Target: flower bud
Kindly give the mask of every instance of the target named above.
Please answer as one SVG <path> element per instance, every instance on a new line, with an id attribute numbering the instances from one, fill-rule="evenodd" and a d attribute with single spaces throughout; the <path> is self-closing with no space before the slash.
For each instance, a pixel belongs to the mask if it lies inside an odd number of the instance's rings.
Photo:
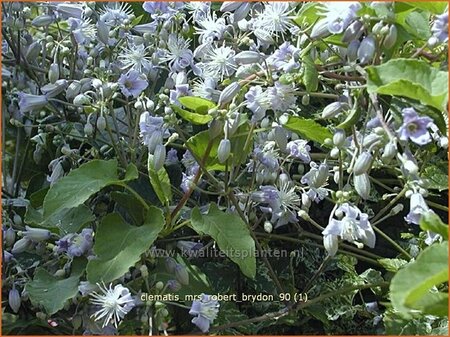
<path id="1" fill-rule="evenodd" d="M 315 24 L 311 32 L 310 37 L 313 39 L 322 38 L 327 36 L 331 34 L 330 33 L 328 29 L 328 20 L 326 19 L 321 19 Z"/>
<path id="2" fill-rule="evenodd" d="M 402 204 L 398 204 L 392 208 L 389 214 L 392 216 L 393 216 L 403 211 L 404 207 L 404 205 Z"/>
<path id="3" fill-rule="evenodd" d="M 15 231 L 10 227 L 5 231 L 5 237 L 4 235 L 5 241 L 5 245 L 8 247 L 10 247 L 15 243 L 16 235 Z"/>
<path id="4" fill-rule="evenodd" d="M 143 278 L 147 278 L 149 274 L 148 272 L 148 268 L 145 264 L 143 265 L 139 268 L 141 274 Z"/>
<path id="5" fill-rule="evenodd" d="M 361 64 L 365 64 L 369 63 L 372 59 L 375 53 L 376 49 L 376 42 L 373 36 L 366 36 L 362 41 L 358 49 L 358 57 L 361 63 Z"/>
<path id="6" fill-rule="evenodd" d="M 90 103 L 90 101 L 89 97 L 83 94 L 78 94 L 73 100 L 73 104 L 79 106 L 81 106 L 86 105 Z"/>
<path id="7" fill-rule="evenodd" d="M 47 26 L 54 22 L 55 18 L 54 16 L 48 15 L 40 15 L 38 16 L 32 20 L 31 24 L 36 27 L 42 27 Z"/>
<path id="8" fill-rule="evenodd" d="M 379 34 L 380 34 L 382 27 L 383 29 L 384 23 L 381 21 L 377 22 L 372 28 L 372 33 L 376 35 Z"/>
<path id="9" fill-rule="evenodd" d="M 287 146 L 287 133 L 285 129 L 282 127 L 278 126 L 274 128 L 274 139 L 281 151 L 285 151 Z"/>
<path id="10" fill-rule="evenodd" d="M 354 183 L 355 189 L 359 196 L 365 200 L 369 198 L 370 193 L 370 189 L 371 187 L 369 177 L 367 173 L 363 173 L 365 174 L 358 175 L 354 175 Z"/>
<path id="11" fill-rule="evenodd" d="M 232 1 L 224 1 L 221 6 L 220 9 L 221 12 L 231 12 L 235 10 L 240 7 L 243 3 L 244 2 Z"/>
<path id="12" fill-rule="evenodd" d="M 60 75 L 59 72 L 59 65 L 56 63 L 52 63 L 49 68 L 48 77 L 50 83 L 54 83 L 58 80 Z"/>
<path id="13" fill-rule="evenodd" d="M 353 171 L 355 175 L 361 175 L 365 173 L 370 169 L 372 162 L 372 155 L 368 152 L 366 151 L 361 153 L 355 163 Z"/>
<path id="14" fill-rule="evenodd" d="M 394 142 L 389 142 L 385 145 L 381 159 L 385 164 L 387 163 L 394 158 L 397 153 L 397 148 Z"/>
<path id="15" fill-rule="evenodd" d="M 219 99 L 219 106 L 228 103 L 232 101 L 234 97 L 238 94 L 241 89 L 241 87 L 239 83 L 238 82 L 234 82 L 232 83 L 226 87 L 224 89 L 221 93 Z"/>
<path id="16" fill-rule="evenodd" d="M 358 52 L 360 45 L 360 41 L 358 40 L 354 40 L 350 42 L 347 48 L 347 57 L 349 61 L 353 62 L 357 60 L 358 56 Z"/>
<path id="17" fill-rule="evenodd" d="M 180 290 L 182 286 L 177 280 L 170 280 L 167 282 L 167 286 L 169 290 L 176 292 Z"/>
<path id="18" fill-rule="evenodd" d="M 187 271 L 186 267 L 180 264 L 177 264 L 175 268 L 175 275 L 180 284 L 184 285 L 188 285 L 189 283 L 189 275 Z"/>
<path id="19" fill-rule="evenodd" d="M 383 46 L 387 49 L 388 49 L 392 48 L 395 44 L 397 40 L 397 29 L 395 25 L 394 24 L 389 27 L 389 30 L 383 42 Z"/>
<path id="20" fill-rule="evenodd" d="M 107 46 L 109 45 L 109 37 L 110 29 L 108 25 L 103 21 L 102 20 L 98 20 L 97 23 L 97 35 L 99 40 Z"/>
<path id="21" fill-rule="evenodd" d="M 334 147 L 330 152 L 330 154 L 331 158 L 335 159 L 339 157 L 340 150 L 338 149 L 340 148 Z"/>
<path id="22" fill-rule="evenodd" d="M 227 139 L 222 139 L 219 145 L 218 150 L 218 158 L 220 163 L 223 163 L 227 160 L 230 155 L 231 149 L 231 144 L 229 140 Z"/>
<path id="23" fill-rule="evenodd" d="M 104 131 L 106 128 L 106 120 L 104 116 L 99 116 L 96 123 L 97 129 L 100 131 Z"/>
<path id="24" fill-rule="evenodd" d="M 166 156 L 166 149 L 164 145 L 160 144 L 159 144 L 157 145 L 156 145 L 154 153 L 153 163 L 155 171 L 158 171 L 163 168 Z"/>
<path id="25" fill-rule="evenodd" d="M 261 55 L 259 52 L 251 51 L 243 51 L 234 56 L 234 58 L 235 62 L 241 65 L 247 65 L 259 62 L 261 59 Z"/>
<path id="26" fill-rule="evenodd" d="M 19 310 L 21 305 L 21 298 L 19 292 L 17 291 L 18 290 L 14 288 L 9 291 L 8 301 L 9 305 L 13 311 L 14 313 L 18 313 Z"/>
<path id="27" fill-rule="evenodd" d="M 324 247 L 328 253 L 328 255 L 332 257 L 336 255 L 338 248 L 338 237 L 335 235 L 324 235 L 323 237 L 323 241 Z"/>
<path id="28" fill-rule="evenodd" d="M 251 8 L 251 3 L 249 2 L 242 2 L 240 6 L 234 11 L 233 16 L 233 22 L 238 22 L 245 18 L 249 12 Z"/>
<path id="29" fill-rule="evenodd" d="M 37 58 L 40 52 L 42 47 L 40 43 L 36 41 L 33 41 L 29 46 L 25 55 L 26 58 L 28 62 L 34 62 Z"/>
<path id="30" fill-rule="evenodd" d="M 16 241 L 12 249 L 11 250 L 12 255 L 19 254 L 25 251 L 31 246 L 31 242 L 30 240 L 26 238 L 19 239 L 21 240 Z"/>
<path id="31" fill-rule="evenodd" d="M 345 43 L 349 43 L 350 41 L 357 40 L 359 39 L 363 32 L 363 25 L 361 21 L 357 20 L 356 20 L 345 29 L 342 41 Z"/>
<path id="32" fill-rule="evenodd" d="M 325 164 L 320 164 L 316 175 L 314 178 L 313 183 L 312 185 L 317 188 L 322 187 L 326 182 L 328 178 L 328 166 Z"/>
<path id="33" fill-rule="evenodd" d="M 267 233 L 271 233 L 273 229 L 273 228 L 272 224 L 268 221 L 265 221 L 264 224 L 264 229 Z"/>
<path id="34" fill-rule="evenodd" d="M 335 117 L 338 113 L 342 111 L 345 106 L 345 104 L 340 102 L 334 102 L 326 106 L 322 112 L 322 118 L 326 119 Z"/>
<path id="35" fill-rule="evenodd" d="M 302 105 L 306 106 L 309 105 L 310 101 L 310 96 L 311 95 L 307 94 L 303 96 L 302 99 Z"/>
<path id="36" fill-rule="evenodd" d="M 345 131 L 341 129 L 337 129 L 334 134 L 333 137 L 333 144 L 337 147 L 339 148 L 343 146 L 346 138 Z"/>
<path id="37" fill-rule="evenodd" d="M 166 257 L 164 263 L 165 261 L 165 266 L 166 270 L 169 274 L 173 274 L 175 271 L 177 263 L 172 257 Z"/>
<path id="38" fill-rule="evenodd" d="M 88 121 L 84 127 L 84 134 L 89 137 L 90 135 L 91 137 L 94 131 L 92 124 L 89 122 Z"/>
<path id="39" fill-rule="evenodd" d="M 311 205 L 311 200 L 307 194 L 308 193 L 302 193 L 301 198 L 302 206 L 303 206 L 308 209 Z"/>
<path id="40" fill-rule="evenodd" d="M 40 242 L 49 239 L 52 233 L 48 230 L 39 228 L 33 228 L 25 225 L 26 231 L 23 232 L 23 237 L 30 240 L 34 242 Z"/>

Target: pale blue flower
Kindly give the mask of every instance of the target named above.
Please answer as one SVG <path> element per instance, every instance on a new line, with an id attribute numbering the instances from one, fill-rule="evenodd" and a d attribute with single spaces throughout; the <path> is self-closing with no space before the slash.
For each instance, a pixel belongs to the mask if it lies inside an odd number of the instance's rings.
<path id="1" fill-rule="evenodd" d="M 134 70 L 132 70 L 127 73 L 121 75 L 118 81 L 119 86 L 123 94 L 128 97 L 133 96 L 134 98 L 138 97 L 141 93 L 143 91 L 148 87 L 148 83 L 144 75 Z"/>
<path id="2" fill-rule="evenodd" d="M 163 51 L 160 61 L 163 62 L 169 62 L 169 67 L 172 72 L 181 72 L 189 66 L 193 65 L 193 53 L 190 49 L 190 44 L 191 40 L 187 39 L 187 40 L 175 34 L 170 34 L 167 41 L 167 50 Z"/>
<path id="3" fill-rule="evenodd" d="M 279 179 L 278 187 L 272 186 L 261 186 L 259 190 L 251 194 L 251 199 L 256 202 L 268 205 L 268 207 L 262 209 L 271 213 L 272 215 L 270 222 L 275 224 L 275 228 L 279 227 L 288 223 L 297 223 L 297 212 L 300 208 L 301 199 L 295 191 L 295 186 L 293 186 L 292 182 Z"/>
<path id="4" fill-rule="evenodd" d="M 86 254 L 90 252 L 92 248 L 93 244 L 93 230 L 89 228 L 84 228 L 80 234 L 74 233 L 68 234 L 56 242 L 57 248 L 58 253 L 66 253 L 70 257 L 78 257 Z"/>
<path id="5" fill-rule="evenodd" d="M 94 25 L 92 25 L 89 19 L 84 20 L 75 18 L 70 18 L 66 21 L 69 24 L 69 28 L 73 35 L 77 43 L 81 45 L 89 44 L 95 37 L 96 33 L 96 29 Z"/>
<path id="6" fill-rule="evenodd" d="M 219 309 L 220 305 L 218 301 L 213 299 L 210 295 L 202 294 L 200 299 L 193 301 L 191 308 L 189 312 L 190 315 L 195 315 L 196 317 L 192 319 L 192 323 L 196 325 L 201 331 L 205 333 L 209 330 L 211 323 L 216 319 Z"/>
<path id="7" fill-rule="evenodd" d="M 286 40 L 267 60 L 268 64 L 272 65 L 276 70 L 281 70 L 284 72 L 289 72 L 295 69 L 300 68 L 300 63 L 296 59 L 297 55 L 301 50 L 292 45 Z"/>
<path id="8" fill-rule="evenodd" d="M 422 215 L 428 212 L 432 212 L 428 206 L 424 198 L 420 193 L 416 192 L 411 195 L 410 202 L 410 211 L 405 218 L 405 221 L 409 224 L 413 223 L 411 224 L 419 225 L 420 223 L 420 219 Z"/>
<path id="9" fill-rule="evenodd" d="M 327 27 L 330 33 L 335 34 L 339 34 L 343 32 L 357 16 L 357 11 L 361 8 L 361 4 L 357 2 L 348 2 L 335 1 L 331 2 L 326 2 L 321 4 L 322 10 L 324 11 L 323 15 L 326 17 L 315 24 L 320 24 L 322 21 L 327 23 Z"/>
<path id="10" fill-rule="evenodd" d="M 262 87 L 258 85 L 254 86 L 252 85 L 245 95 L 247 102 L 247 108 L 253 112 L 252 121 L 253 122 L 259 121 L 263 119 L 266 115 L 266 111 L 271 108 L 271 97 L 266 90 L 265 92 Z"/>
<path id="11" fill-rule="evenodd" d="M 139 122 L 140 130 L 140 135 L 143 140 L 143 144 L 148 146 L 150 153 L 153 153 L 155 149 L 158 144 L 162 144 L 164 138 L 168 137 L 170 134 L 165 125 L 163 117 L 159 117 L 151 116 L 148 112 L 144 112 L 140 117 L 140 124 Z"/>
<path id="12" fill-rule="evenodd" d="M 47 97 L 44 95 L 36 95 L 28 94 L 21 92 L 18 94 L 19 100 L 19 104 L 18 102 L 19 108 L 21 113 L 31 112 L 31 111 L 40 109 L 47 105 L 48 101 Z"/>
<path id="13" fill-rule="evenodd" d="M 431 29 L 433 36 L 440 42 L 447 42 L 448 40 L 448 13 L 447 11 L 441 15 L 437 15 Z"/>
<path id="14" fill-rule="evenodd" d="M 424 145 L 430 143 L 432 139 L 430 134 L 428 130 L 434 124 L 432 118 L 425 116 L 421 118 L 413 108 L 406 108 L 402 110 L 403 118 L 403 124 L 397 131 L 399 138 L 404 141 L 409 140 L 419 145 Z"/>
<path id="15" fill-rule="evenodd" d="M 306 140 L 305 140 L 300 139 L 288 142 L 286 146 L 290 153 L 290 155 L 301 160 L 301 161 L 305 163 L 309 163 L 311 160 L 310 153 L 311 147 L 308 145 Z"/>
<path id="16" fill-rule="evenodd" d="M 272 109 L 278 111 L 284 112 L 294 107 L 297 99 L 295 85 L 293 84 L 283 84 L 277 81 L 274 86 L 267 89 L 268 93 L 272 99 Z"/>

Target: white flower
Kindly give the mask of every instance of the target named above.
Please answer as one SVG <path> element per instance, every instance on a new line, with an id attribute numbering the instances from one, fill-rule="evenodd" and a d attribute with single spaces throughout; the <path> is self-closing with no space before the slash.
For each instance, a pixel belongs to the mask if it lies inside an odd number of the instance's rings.
<path id="1" fill-rule="evenodd" d="M 101 9 L 102 14 L 100 16 L 100 20 L 113 27 L 119 26 L 123 24 L 125 20 L 129 19 L 129 16 L 133 13 L 132 9 L 128 3 L 112 2 L 114 3 L 108 3 L 108 5 Z"/>
<path id="2" fill-rule="evenodd" d="M 410 211 L 405 218 L 406 222 L 409 224 L 414 224 L 419 225 L 420 223 L 420 219 L 422 215 L 428 212 L 432 212 L 426 203 L 426 202 L 422 194 L 418 193 L 414 193 L 411 195 L 410 202 Z"/>
<path id="3" fill-rule="evenodd" d="M 211 42 L 215 39 L 220 40 L 227 28 L 226 23 L 224 18 L 218 18 L 214 12 L 211 16 L 211 13 L 208 13 L 207 15 L 200 17 L 197 23 L 201 28 L 195 27 L 196 31 L 199 36 L 199 41 L 201 44 Z"/>
<path id="4" fill-rule="evenodd" d="M 264 4 L 264 11 L 259 14 L 254 22 L 255 34 L 259 39 L 266 43 L 271 43 L 271 36 L 279 37 L 279 33 L 282 37 L 285 32 L 289 29 L 294 26 L 292 20 L 291 13 L 294 9 L 290 7 L 288 2 L 269 2 Z"/>
<path id="5" fill-rule="evenodd" d="M 121 61 L 123 65 L 123 69 L 133 69 L 139 72 L 147 72 L 151 70 L 153 66 L 149 54 L 149 47 L 144 47 L 142 44 L 137 46 L 131 46 L 128 48 L 124 48 L 121 53 L 118 57 L 119 61 Z"/>
<path id="6" fill-rule="evenodd" d="M 344 214 L 343 218 L 340 221 L 331 217 L 329 223 L 322 233 L 324 236 L 324 246 L 327 250 L 330 256 L 333 256 L 337 250 L 337 237 L 355 244 L 359 247 L 363 247 L 362 243 L 374 249 L 376 239 L 375 234 L 368 220 L 368 216 L 366 213 L 362 213 L 358 208 L 347 203 L 345 203 L 339 206 L 332 216 L 339 214 Z"/>
<path id="7" fill-rule="evenodd" d="M 203 71 L 202 77 L 205 78 L 211 77 L 212 78 L 220 78 L 221 81 L 225 77 L 230 77 L 236 70 L 237 66 L 234 60 L 235 51 L 230 47 L 225 46 L 218 47 L 212 44 L 206 46 L 202 52 L 202 61 L 196 65 Z"/>
<path id="8" fill-rule="evenodd" d="M 105 285 L 97 284 L 103 294 L 99 294 L 94 291 L 91 295 L 92 299 L 91 302 L 96 305 L 100 306 L 101 308 L 91 316 L 96 320 L 104 319 L 102 327 L 106 326 L 112 321 L 113 325 L 117 328 L 118 324 L 130 310 L 134 307 L 135 303 L 128 289 L 119 284 L 114 287 L 114 290 L 111 283 L 107 289 Z"/>

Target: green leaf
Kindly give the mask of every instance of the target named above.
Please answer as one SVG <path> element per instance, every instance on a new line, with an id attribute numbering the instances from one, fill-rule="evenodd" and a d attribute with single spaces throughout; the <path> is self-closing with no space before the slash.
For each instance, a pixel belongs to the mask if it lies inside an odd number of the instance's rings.
<path id="1" fill-rule="evenodd" d="M 437 165 L 433 165 L 425 168 L 422 174 L 422 177 L 428 179 L 429 184 L 426 188 L 432 189 L 436 189 L 440 191 L 440 192 L 448 189 L 448 176 L 447 165 L 441 167 L 435 166 Z"/>
<path id="2" fill-rule="evenodd" d="M 429 24 L 429 15 L 423 12 L 422 13 L 415 11 L 413 11 L 407 15 L 405 21 L 406 24 L 405 29 L 411 34 L 423 40 L 427 40 L 431 36 L 431 32 Z"/>
<path id="3" fill-rule="evenodd" d="M 395 59 L 378 66 L 370 66 L 366 68 L 368 77 L 367 84 L 367 89 L 369 93 L 375 93 L 396 96 L 402 96 L 417 100 L 424 104 L 431 106 L 444 111 L 446 108 L 448 97 L 448 73 L 430 66 L 425 62 L 420 60 L 402 59 Z"/>
<path id="4" fill-rule="evenodd" d="M 138 178 L 137 168 L 132 163 L 128 166 L 124 179 L 120 181 L 117 173 L 118 165 L 117 160 L 111 160 L 107 161 L 101 160 L 93 160 L 80 166 L 79 168 L 72 171 L 66 176 L 62 178 L 51 187 L 44 200 L 43 206 L 44 208 L 44 218 L 48 218 L 52 214 L 60 211 L 66 208 L 73 208 L 82 204 L 94 194 L 98 192 L 103 188 L 107 186 L 117 184 L 121 186 L 124 182 Z"/>
<path id="5" fill-rule="evenodd" d="M 319 82 L 318 80 L 319 76 L 319 74 L 316 68 L 313 60 L 309 54 L 307 54 L 302 59 L 304 67 L 303 82 L 306 88 L 307 93 L 308 92 L 313 92 L 317 91 Z"/>
<path id="6" fill-rule="evenodd" d="M 215 103 L 206 99 L 200 97 L 190 96 L 184 96 L 177 99 L 184 106 L 188 109 L 194 111 L 198 114 L 203 114 L 203 115 L 207 114 L 208 110 L 213 108 L 217 106 L 216 105 Z"/>
<path id="7" fill-rule="evenodd" d="M 171 105 L 172 109 L 181 117 L 185 120 L 192 123 L 197 125 L 201 125 L 206 124 L 212 120 L 211 116 L 207 114 L 201 114 L 187 111 L 175 105 Z"/>
<path id="8" fill-rule="evenodd" d="M 42 268 L 38 268 L 35 273 L 33 280 L 26 285 L 26 289 L 33 305 L 42 306 L 49 315 L 53 315 L 54 314 L 63 308 L 66 301 L 74 297 L 78 292 L 79 279 L 85 267 L 85 260 L 78 259 L 73 262 L 72 269 L 72 273 L 70 277 L 65 279 L 61 279 L 54 276 Z"/>
<path id="9" fill-rule="evenodd" d="M 27 209 L 24 220 L 28 224 L 49 229 L 59 229 L 60 235 L 65 235 L 69 233 L 77 233 L 87 223 L 95 220 L 95 217 L 91 211 L 87 206 L 83 205 L 73 208 L 66 208 L 50 214 L 48 218 L 44 219 L 42 208 L 36 209 L 30 205 Z"/>
<path id="10" fill-rule="evenodd" d="M 423 311 L 426 304 L 432 302 L 424 296 L 431 296 L 430 289 L 434 286 L 442 283 L 448 281 L 448 242 L 446 241 L 439 244 L 435 244 L 425 249 L 418 257 L 416 261 L 412 262 L 399 271 L 393 278 L 390 286 L 391 296 L 391 300 L 394 307 L 402 315 L 407 318 L 412 316 L 412 310 L 419 310 Z M 444 314 L 447 315 L 447 309 Z"/>
<path id="11" fill-rule="evenodd" d="M 313 120 L 311 119 L 306 119 L 299 117 L 293 116 L 289 116 L 288 121 L 282 126 L 287 129 L 296 133 L 305 138 L 319 143 L 323 145 L 326 138 L 332 138 L 332 135 L 330 131 Z"/>
<path id="12" fill-rule="evenodd" d="M 192 150 L 194 156 L 199 159 L 203 158 L 207 148 L 210 138 L 209 131 L 207 130 L 198 133 L 186 141 L 187 146 Z M 225 165 L 220 163 L 217 157 L 217 153 L 220 140 L 217 136 L 213 141 L 213 143 L 209 155 L 206 159 L 205 166 L 208 170 L 212 170 L 225 171 Z"/>
<path id="13" fill-rule="evenodd" d="M 318 12 L 318 4 L 313 2 L 304 2 L 297 16 L 294 20 L 297 25 L 302 26 L 303 24 L 310 25 L 316 22 L 319 17 Z"/>
<path id="14" fill-rule="evenodd" d="M 108 283 L 124 275 L 139 259 L 141 254 L 148 250 L 153 243 L 164 226 L 164 219 L 162 211 L 155 207 L 151 206 L 147 212 L 145 221 L 143 225 L 138 227 L 132 226 L 125 222 L 121 216 L 115 213 L 109 214 L 104 217 L 97 230 L 95 243 L 93 250 L 98 259 L 93 259 L 88 262 L 87 269 L 87 280 L 92 283 L 103 282 Z"/>
<path id="15" fill-rule="evenodd" d="M 406 260 L 400 259 L 394 259 L 384 258 L 382 259 L 381 259 L 376 260 L 388 271 L 392 272 L 396 272 L 401 268 L 408 263 Z"/>
<path id="16" fill-rule="evenodd" d="M 112 199 L 116 202 L 119 208 L 120 213 L 120 208 L 124 209 L 131 218 L 134 224 L 139 225 L 143 224 L 145 214 L 145 210 L 142 205 L 133 194 L 127 193 L 128 192 L 113 191 L 110 195 Z"/>
<path id="17" fill-rule="evenodd" d="M 158 198 L 163 205 L 169 205 L 172 200 L 172 194 L 170 181 L 166 169 L 163 167 L 157 171 L 154 168 L 154 156 L 149 153 L 148 156 L 148 170 L 149 174 L 150 182 Z"/>
<path id="18" fill-rule="evenodd" d="M 448 225 L 444 223 L 441 219 L 436 213 L 432 212 L 426 212 L 421 216 L 420 221 L 420 226 L 422 230 L 427 230 L 431 231 L 440 235 L 446 240 L 448 240 Z"/>
<path id="19" fill-rule="evenodd" d="M 415 1 L 413 2 L 407 2 L 397 3 L 404 5 L 423 10 L 428 11 L 434 14 L 442 14 L 445 10 L 445 9 L 448 4 L 447 2 L 439 1 Z"/>
<path id="20" fill-rule="evenodd" d="M 211 236 L 217 243 L 222 252 L 226 255 L 239 266 L 243 274 L 250 278 L 254 278 L 256 273 L 255 242 L 251 236 L 248 228 L 241 218 L 235 214 L 221 212 L 215 203 L 212 203 L 209 208 L 208 214 L 202 215 L 197 207 L 192 210 L 191 223 L 194 230 L 200 234 L 205 234 Z"/>

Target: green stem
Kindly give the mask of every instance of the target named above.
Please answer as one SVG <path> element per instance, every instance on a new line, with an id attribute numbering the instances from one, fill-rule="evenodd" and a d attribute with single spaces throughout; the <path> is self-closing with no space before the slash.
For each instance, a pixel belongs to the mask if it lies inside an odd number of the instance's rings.
<path id="1" fill-rule="evenodd" d="M 410 260 L 412 259 L 412 256 L 398 244 L 386 234 L 377 227 L 373 227 L 375 231 L 391 244 L 394 247 L 402 254 Z"/>
<path id="2" fill-rule="evenodd" d="M 145 200 L 132 188 L 126 184 L 124 183 L 122 183 L 118 185 L 123 187 L 133 195 L 143 206 L 147 211 L 149 208 L 149 206 Z"/>

